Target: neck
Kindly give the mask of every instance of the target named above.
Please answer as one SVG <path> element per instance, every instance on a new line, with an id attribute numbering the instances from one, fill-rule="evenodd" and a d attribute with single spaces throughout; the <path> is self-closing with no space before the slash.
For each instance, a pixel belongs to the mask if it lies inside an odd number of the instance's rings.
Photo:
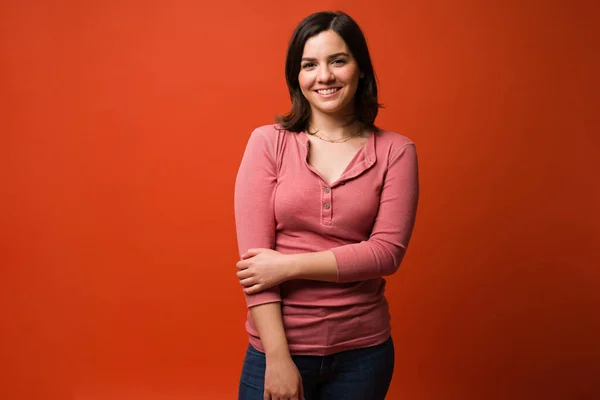
<path id="1" fill-rule="evenodd" d="M 335 140 L 357 135 L 357 131 L 361 129 L 360 123 L 356 122 L 351 125 L 347 126 L 347 118 L 338 118 L 313 112 L 309 121 L 309 132 L 314 133 L 316 131 L 330 139 Z"/>

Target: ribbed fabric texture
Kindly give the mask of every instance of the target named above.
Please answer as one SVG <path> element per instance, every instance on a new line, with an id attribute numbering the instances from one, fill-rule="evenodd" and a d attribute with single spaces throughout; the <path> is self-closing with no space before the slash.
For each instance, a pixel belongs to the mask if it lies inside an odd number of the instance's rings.
<path id="1" fill-rule="evenodd" d="M 419 191 L 417 157 L 414 144 L 404 136 L 386 131 L 373 132 L 337 181 L 329 185 L 307 161 L 310 143 L 306 134 L 278 130 L 276 125 L 268 125 L 256 129 L 250 136 L 236 179 L 234 203 L 238 243 L 240 255 L 250 248 L 270 248 L 286 254 L 332 250 L 338 265 L 338 283 L 294 280 L 255 295 L 246 295 L 247 307 L 273 302 L 281 302 L 284 325 L 291 354 L 326 355 L 340 351 L 376 345 L 385 341 L 390 335 L 390 323 L 383 276 L 390 275 L 398 269 L 408 246 L 415 220 Z M 252 346 L 263 352 L 263 347 L 249 312 L 246 326 Z"/>

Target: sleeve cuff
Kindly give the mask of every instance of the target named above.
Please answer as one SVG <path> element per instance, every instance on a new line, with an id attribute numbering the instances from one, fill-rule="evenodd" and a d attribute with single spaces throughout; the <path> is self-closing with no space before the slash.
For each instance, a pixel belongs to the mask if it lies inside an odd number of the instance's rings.
<path id="1" fill-rule="evenodd" d="M 264 304 L 275 302 L 281 302 L 281 299 L 279 287 L 274 287 L 259 293 L 251 295 L 246 295 L 246 303 L 248 308 Z"/>
<path id="2" fill-rule="evenodd" d="M 348 246 L 344 246 L 337 248 L 331 249 L 336 259 L 338 270 L 338 282 L 344 283 L 345 282 L 352 282 L 364 280 L 363 273 L 361 273 L 361 261 L 362 259 L 352 244 Z"/>

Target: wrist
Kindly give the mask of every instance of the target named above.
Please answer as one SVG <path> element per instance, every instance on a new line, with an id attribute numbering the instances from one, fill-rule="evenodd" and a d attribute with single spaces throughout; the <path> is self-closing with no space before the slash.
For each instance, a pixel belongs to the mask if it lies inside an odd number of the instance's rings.
<path id="1" fill-rule="evenodd" d="M 286 280 L 301 279 L 300 271 L 299 256 L 296 254 L 291 254 L 286 256 L 288 257 L 287 261 L 286 269 Z"/>
<path id="2" fill-rule="evenodd" d="M 266 351 L 265 353 L 266 361 L 268 363 L 274 363 L 283 362 L 287 361 L 291 359 L 291 355 L 288 348 L 284 349 L 270 351 Z"/>

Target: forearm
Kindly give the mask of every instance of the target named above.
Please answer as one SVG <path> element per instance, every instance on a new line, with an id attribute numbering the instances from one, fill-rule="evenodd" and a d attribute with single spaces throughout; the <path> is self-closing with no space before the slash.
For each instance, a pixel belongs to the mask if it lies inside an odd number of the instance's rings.
<path id="1" fill-rule="evenodd" d="M 338 265 L 338 283 L 361 281 L 391 275 L 397 271 L 405 255 L 412 233 L 415 221 L 419 195 L 417 156 L 414 144 L 410 143 L 399 148 L 390 158 L 387 171 L 380 194 L 379 209 L 369 238 L 360 242 L 341 246 L 331 249 Z"/>
<path id="2" fill-rule="evenodd" d="M 371 279 L 393 274 L 397 269 L 400 263 L 401 255 L 395 257 L 385 250 L 385 246 L 381 246 L 376 243 L 363 242 L 353 245 L 347 245 L 325 251 L 289 255 L 288 276 L 286 280 L 301 279 L 331 282 L 346 282 Z M 343 263 L 344 273 L 340 273 L 339 260 Z"/>
<path id="3" fill-rule="evenodd" d="M 367 280 L 392 275 L 398 270 L 407 248 L 400 243 L 393 244 L 389 242 L 372 238 L 363 242 L 346 245 L 331 249 L 338 264 L 338 282 L 342 283 Z"/>
<path id="4" fill-rule="evenodd" d="M 290 265 L 289 267 L 290 275 L 289 279 L 301 279 L 321 281 L 334 282 L 338 282 L 338 267 L 336 259 L 332 251 L 321 251 L 318 252 L 294 254 L 290 255 Z"/>
<path id="5" fill-rule="evenodd" d="M 264 348 L 267 359 L 278 359 L 291 357 L 285 332 L 281 312 L 281 302 L 273 302 L 250 307 L 250 311 Z"/>

